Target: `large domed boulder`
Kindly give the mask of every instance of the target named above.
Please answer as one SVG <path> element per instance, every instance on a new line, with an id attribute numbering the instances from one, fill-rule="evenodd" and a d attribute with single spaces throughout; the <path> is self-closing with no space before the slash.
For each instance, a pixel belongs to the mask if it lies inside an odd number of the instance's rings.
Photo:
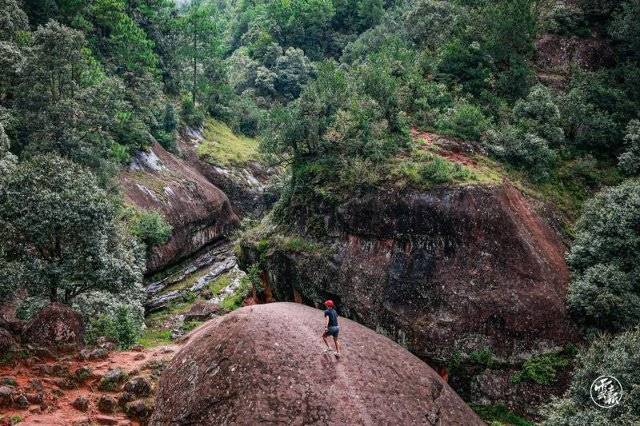
<path id="1" fill-rule="evenodd" d="M 296 424 L 451 424 L 480 425 L 482 421 L 429 366 L 391 340 L 347 319 L 341 319 L 342 358 L 325 352 L 321 337 L 325 320 L 321 311 L 296 303 L 273 303 L 246 307 L 211 321 L 192 335 L 188 343 L 175 357 L 162 375 L 156 397 L 156 409 L 151 420 L 152 425 L 179 424 L 199 425 L 210 424 L 257 424 L 262 422 Z"/>
<path id="2" fill-rule="evenodd" d="M 34 346 L 56 350 L 66 350 L 76 348 L 82 345 L 83 339 L 83 324 L 80 315 L 75 311 L 66 305 L 59 303 L 51 303 L 40 310 L 27 324 L 24 329 L 23 338 L 24 342 Z"/>

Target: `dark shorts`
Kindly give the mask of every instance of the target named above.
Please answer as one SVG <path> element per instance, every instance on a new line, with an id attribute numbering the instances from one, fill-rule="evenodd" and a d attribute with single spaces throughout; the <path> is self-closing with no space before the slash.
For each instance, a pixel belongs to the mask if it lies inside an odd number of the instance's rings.
<path id="1" fill-rule="evenodd" d="M 331 326 L 333 327 L 328 327 L 327 331 L 325 331 L 324 336 L 332 336 L 336 338 L 338 337 L 339 331 L 340 330 L 339 326 Z"/>

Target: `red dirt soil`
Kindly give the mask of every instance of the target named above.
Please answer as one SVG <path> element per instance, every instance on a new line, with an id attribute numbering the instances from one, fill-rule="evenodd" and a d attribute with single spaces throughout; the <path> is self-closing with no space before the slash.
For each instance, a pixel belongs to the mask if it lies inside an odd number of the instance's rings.
<path id="1" fill-rule="evenodd" d="M 477 162 L 461 151 L 448 149 L 438 144 L 438 140 L 446 140 L 443 136 L 433 133 L 419 131 L 413 128 L 411 132 L 413 139 L 423 141 L 424 146 L 436 146 L 438 150 L 438 154 L 447 159 L 453 162 L 468 166 L 473 166 L 477 164 Z"/>
<path id="2" fill-rule="evenodd" d="M 68 365 L 70 372 L 84 366 L 91 368 L 94 377 L 88 380 L 77 388 L 64 391 L 54 384 L 55 377 L 44 374 L 25 364 L 10 367 L 4 366 L 0 367 L 0 377 L 10 377 L 15 379 L 19 388 L 28 388 L 30 380 L 36 379 L 41 381 L 44 387 L 45 403 L 49 406 L 44 410 L 36 410 L 40 407 L 34 404 L 25 410 L 13 409 L 0 409 L 0 419 L 6 419 L 0 421 L 0 425 L 4 426 L 8 419 L 13 416 L 20 416 L 22 420 L 19 425 L 85 425 L 102 424 L 137 425 L 138 423 L 127 418 L 121 410 L 111 414 L 101 414 L 96 407 L 96 400 L 102 395 L 108 394 L 117 397 L 114 393 L 100 391 L 97 386 L 100 377 L 104 375 L 109 369 L 120 368 L 129 373 L 133 371 L 142 371 L 144 364 L 152 360 L 168 362 L 177 350 L 178 345 L 170 345 L 137 352 L 111 352 L 107 359 L 81 361 L 74 359 L 43 362 L 35 365 L 46 365 L 63 364 Z M 72 407 L 72 402 L 81 395 L 89 400 L 89 408 L 88 412 L 82 412 Z M 41 412 L 31 413 L 30 408 Z M 57 399 L 53 393 L 62 394 Z M 145 357 L 140 359 L 141 354 Z"/>

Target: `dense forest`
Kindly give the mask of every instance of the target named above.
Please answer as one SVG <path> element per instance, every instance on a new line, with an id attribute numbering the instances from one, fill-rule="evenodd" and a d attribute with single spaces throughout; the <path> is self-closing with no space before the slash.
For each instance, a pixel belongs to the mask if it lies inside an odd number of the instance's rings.
<path id="1" fill-rule="evenodd" d="M 26 319 L 49 301 L 73 305 L 88 321 L 88 337 L 110 330 L 125 348 L 135 342 L 144 322 L 144 263 L 150 248 L 165 243 L 173 231 L 159 213 L 126 205 L 116 179 L 135 153 L 157 143 L 174 154 L 180 131 L 199 128 L 211 117 L 227 124 L 235 133 L 259 139 L 262 160 L 286 171 L 270 221 L 301 225 L 319 240 L 327 235 L 326 223 L 312 218 L 335 208 L 350 195 L 385 185 L 397 191 L 487 179 L 459 164 L 420 149 L 414 133 L 424 132 L 472 142 L 485 154 L 491 166 L 558 210 L 565 239 L 571 243 L 567 258 L 571 274 L 566 307 L 585 337 L 567 393 L 543 408 L 546 425 L 633 424 L 640 421 L 640 376 L 637 369 L 640 353 L 640 121 L 640 3 L 636 0 L 449 0 L 195 0 L 177 3 L 172 0 L 0 0 L 0 299 L 21 295 L 20 315 Z M 609 54 L 596 66 L 572 66 L 559 76 L 548 76 L 538 67 L 536 42 L 542 34 L 595 39 L 607 45 Z M 627 386 L 626 404 L 601 411 L 589 401 L 590 379 L 602 364 Z M 546 374 L 544 362 L 531 366 L 531 375 Z"/>

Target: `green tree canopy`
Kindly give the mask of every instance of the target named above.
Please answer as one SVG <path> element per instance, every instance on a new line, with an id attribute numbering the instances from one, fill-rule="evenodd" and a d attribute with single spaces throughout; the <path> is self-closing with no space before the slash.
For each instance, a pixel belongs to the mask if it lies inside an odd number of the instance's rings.
<path id="1" fill-rule="evenodd" d="M 140 283 L 142 278 L 142 259 L 139 248 L 126 234 L 117 221 L 118 209 L 91 173 L 68 160 L 49 154 L 22 163 L 0 183 L 0 233 L 4 236 L 0 242 L 0 252 L 3 256 L 3 279 L 24 287 L 30 294 L 70 303 L 80 294 L 92 291 L 120 292 Z"/>
<path id="2" fill-rule="evenodd" d="M 583 213 L 576 225 L 576 238 L 567 259 L 573 275 L 568 294 L 568 306 L 575 319 L 586 327 L 594 327 L 601 330 L 623 330 L 640 324 L 640 181 L 630 180 L 621 185 L 604 190 L 585 205 Z"/>
<path id="3" fill-rule="evenodd" d="M 640 363 L 640 328 L 613 336 L 605 335 L 596 339 L 586 350 L 577 357 L 577 365 L 567 394 L 562 399 L 557 399 L 542 411 L 546 418 L 542 424 L 549 426 L 615 425 L 634 425 L 640 423 L 640 371 L 638 367 Z M 620 383 L 623 389 L 622 398 L 618 406 L 608 409 L 602 409 L 596 406 L 591 399 L 590 392 L 592 383 L 603 374 L 615 377 Z"/>

